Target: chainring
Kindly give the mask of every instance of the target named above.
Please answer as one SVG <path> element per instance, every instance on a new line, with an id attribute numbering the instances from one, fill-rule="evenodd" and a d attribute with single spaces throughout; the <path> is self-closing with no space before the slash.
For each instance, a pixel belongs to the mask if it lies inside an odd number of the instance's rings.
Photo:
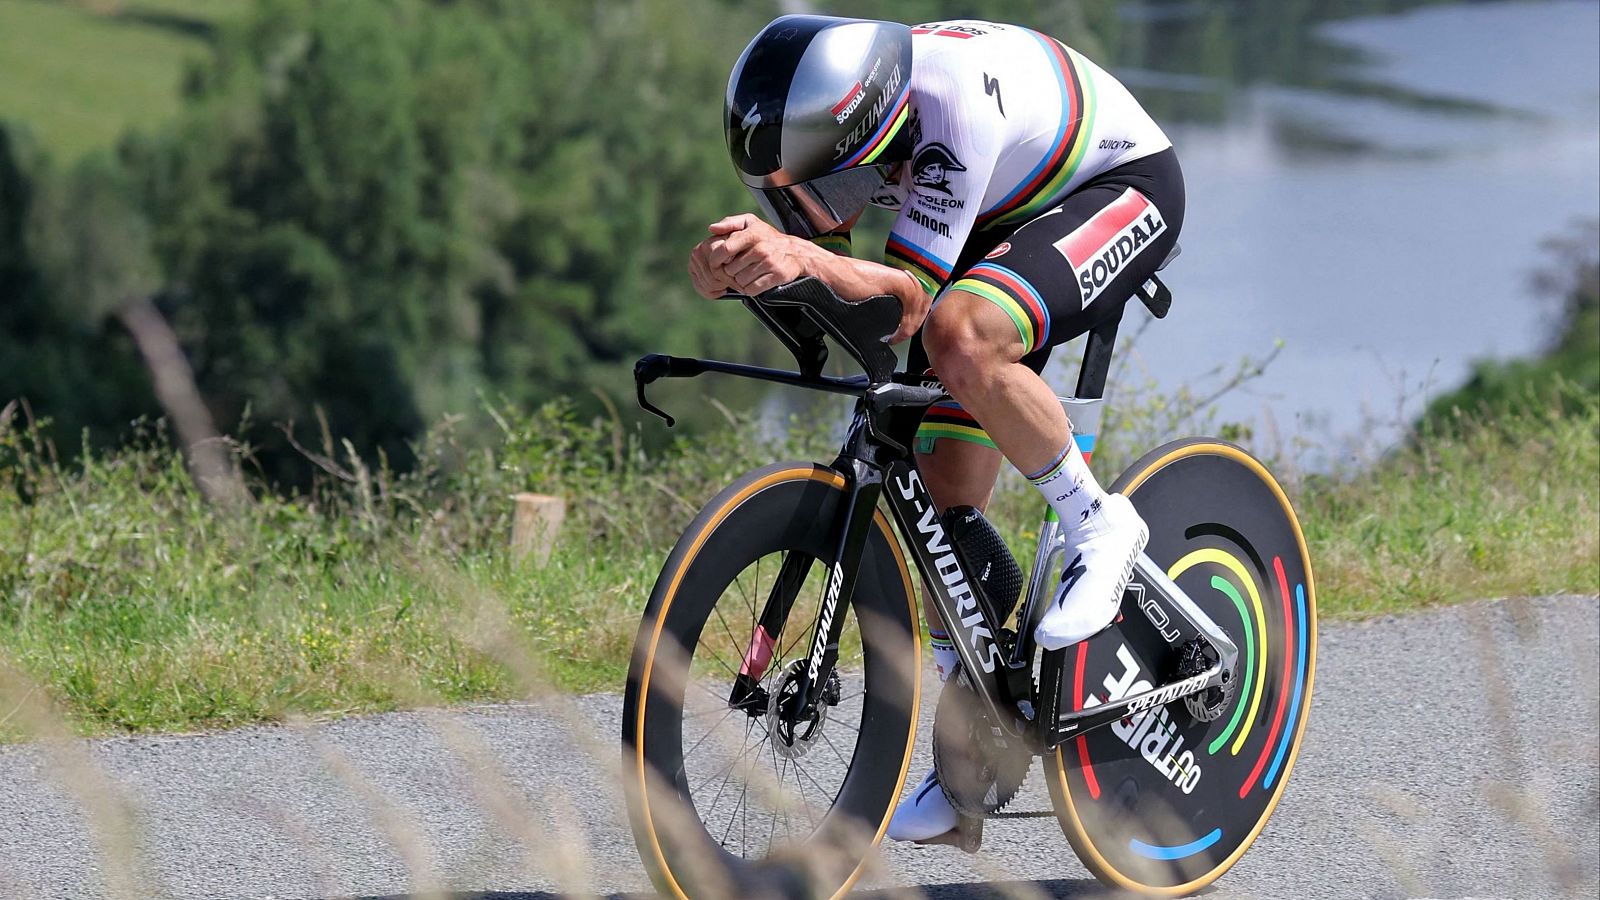
<path id="1" fill-rule="evenodd" d="M 1012 800 L 1020 789 L 1031 766 L 1034 754 L 1021 739 L 1010 735 L 994 721 L 963 672 L 959 670 L 945 684 L 936 708 L 933 739 L 933 758 L 941 789 L 956 811 L 964 817 L 980 818 L 996 812 Z"/>

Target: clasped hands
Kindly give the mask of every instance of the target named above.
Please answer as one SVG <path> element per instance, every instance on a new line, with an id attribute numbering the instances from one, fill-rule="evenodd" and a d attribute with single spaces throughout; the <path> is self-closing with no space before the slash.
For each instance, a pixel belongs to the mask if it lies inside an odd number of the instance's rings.
<path id="1" fill-rule="evenodd" d="M 705 297 L 715 299 L 730 293 L 752 296 L 793 281 L 808 273 L 807 258 L 810 254 L 827 252 L 806 241 L 782 233 L 755 215 L 740 214 L 727 217 L 708 226 L 711 236 L 699 243 L 690 253 L 689 270 L 695 289 Z"/>

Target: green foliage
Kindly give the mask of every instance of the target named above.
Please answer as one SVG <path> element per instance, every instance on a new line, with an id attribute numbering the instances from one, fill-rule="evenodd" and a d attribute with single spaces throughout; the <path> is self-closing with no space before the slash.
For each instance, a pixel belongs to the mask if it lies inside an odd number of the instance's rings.
<path id="1" fill-rule="evenodd" d="M 149 272 L 137 233 L 142 224 L 122 201 L 115 171 L 102 156 L 67 177 L 58 176 L 23 132 L 0 124 L 0 389 L 0 406 L 20 396 L 56 422 L 56 433 L 67 436 L 74 451 L 79 431 L 92 428 L 100 441 L 114 437 L 117 426 L 151 410 L 153 404 L 147 374 L 125 332 L 106 317 L 107 306 L 119 290 L 140 287 Z"/>
<path id="2" fill-rule="evenodd" d="M 1552 405 L 1574 414 L 1582 413 L 1581 398 L 1600 394 L 1600 223 L 1593 220 L 1573 226 L 1566 234 L 1547 240 L 1544 245 L 1549 261 L 1533 277 L 1535 293 L 1556 303 L 1555 325 L 1545 350 L 1535 359 L 1478 362 L 1470 379 L 1460 388 L 1433 401 L 1424 416 L 1425 428 L 1437 430 L 1477 421 L 1474 416 L 1462 417 L 1462 411 L 1496 416 L 1513 413 L 1524 403 L 1539 409 Z"/>
<path id="3" fill-rule="evenodd" d="M 1455 413 L 1455 420 L 1443 425 L 1424 424 L 1412 441 L 1373 469 L 1348 480 L 1326 477 L 1309 480 L 1295 497 L 1316 569 L 1320 609 L 1336 615 L 1396 612 L 1423 605 L 1500 596 L 1523 596 L 1562 592 L 1600 593 L 1600 395 L 1558 378 L 1493 412 Z"/>
<path id="4" fill-rule="evenodd" d="M 827 449 L 815 433 L 798 430 L 777 444 L 749 441 L 750 422 L 649 454 L 616 420 L 582 418 L 565 402 L 526 412 L 500 405 L 490 411 L 500 438 L 487 445 L 466 442 L 453 419 L 433 427 L 415 449 L 418 466 L 406 474 L 368 466 L 345 443 L 308 450 L 322 474 L 307 494 L 284 498 L 254 480 L 255 504 L 229 513 L 206 506 L 163 428 L 145 422 L 115 454 L 85 453 L 76 465 L 63 465 L 44 434 L 8 409 L 0 417 L 0 529 L 12 537 L 0 545 L 0 653 L 42 684 L 89 732 L 226 726 L 287 716 L 518 696 L 519 670 L 533 666 L 559 686 L 582 689 L 613 688 L 622 678 L 634 628 L 664 551 L 693 512 L 735 474 L 778 457 L 813 458 Z M 559 493 L 571 503 L 553 559 L 543 568 L 513 563 L 505 552 L 514 494 L 525 489 Z M 233 446 L 249 469 L 250 447 Z"/>
<path id="5" fill-rule="evenodd" d="M 146 131 L 172 117 L 180 107 L 179 89 L 188 62 L 206 56 L 206 35 L 212 24 L 241 16 L 250 0 L 127 0 L 118 3 L 59 0 L 0 0 L 0 54 L 4 77 L 0 77 L 0 119 L 27 122 L 44 143 L 63 160 L 74 160 L 92 151 L 109 147 L 130 128 Z"/>

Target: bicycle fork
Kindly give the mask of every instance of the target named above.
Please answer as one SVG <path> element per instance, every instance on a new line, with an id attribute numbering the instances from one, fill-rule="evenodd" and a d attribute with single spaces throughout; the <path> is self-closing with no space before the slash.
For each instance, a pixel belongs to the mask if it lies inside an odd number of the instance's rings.
<path id="1" fill-rule="evenodd" d="M 779 719 L 790 727 L 790 733 L 781 737 L 794 741 L 794 724 L 812 719 L 836 662 L 847 608 L 854 589 L 876 506 L 883 489 L 882 471 L 860 460 L 842 458 L 836 463 L 846 471 L 847 491 L 838 537 L 826 577 L 816 626 L 804 666 L 781 688 L 788 695 Z M 788 552 L 762 611 L 729 697 L 729 705 L 754 715 L 765 711 L 767 698 L 758 686 L 772 658 L 776 638 L 781 632 L 813 562 L 808 556 Z"/>

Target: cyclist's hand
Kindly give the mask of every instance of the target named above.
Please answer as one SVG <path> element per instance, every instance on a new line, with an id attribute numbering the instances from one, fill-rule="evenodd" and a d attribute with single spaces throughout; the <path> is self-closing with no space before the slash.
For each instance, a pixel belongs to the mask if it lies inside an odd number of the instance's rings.
<path id="1" fill-rule="evenodd" d="M 738 293 L 738 288 L 733 288 L 733 282 L 722 274 L 722 269 L 714 269 L 706 260 L 707 247 L 712 239 L 706 239 L 698 243 L 690 253 L 690 282 L 694 282 L 694 289 L 706 299 L 719 299 L 731 293 Z"/>
<path id="2" fill-rule="evenodd" d="M 708 240 L 707 261 L 741 293 L 752 296 L 796 280 L 807 273 L 807 259 L 820 249 L 807 241 L 784 234 L 754 215 L 742 214 L 726 218 L 710 226 L 713 237 Z"/>
<path id="3" fill-rule="evenodd" d="M 922 327 L 931 309 L 932 299 L 913 276 L 903 270 L 893 270 L 912 283 L 910 290 L 896 293 L 902 304 L 902 317 L 899 327 L 886 341 L 891 344 L 897 344 L 910 338 Z"/>
<path id="4" fill-rule="evenodd" d="M 689 260 L 688 269 L 694 289 L 703 296 L 710 299 L 718 299 L 730 293 L 737 293 L 737 287 L 720 269 L 709 262 L 710 246 L 713 241 L 721 241 L 720 237 L 714 236 L 702 241 L 691 252 Z"/>

